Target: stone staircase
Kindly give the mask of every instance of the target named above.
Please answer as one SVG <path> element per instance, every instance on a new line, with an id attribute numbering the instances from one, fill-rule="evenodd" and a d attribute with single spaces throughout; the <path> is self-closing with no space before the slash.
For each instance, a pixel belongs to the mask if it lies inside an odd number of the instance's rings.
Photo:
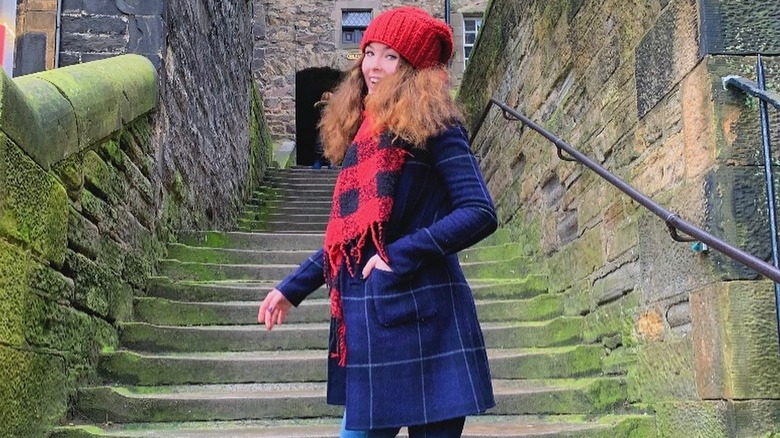
<path id="1" fill-rule="evenodd" d="M 159 262 L 159 276 L 151 279 L 146 296 L 135 299 L 133 320 L 121 323 L 121 350 L 103 353 L 99 365 L 100 383 L 80 389 L 74 410 L 73 425 L 55 430 L 53 437 L 304 437 L 337 437 L 342 409 L 325 404 L 326 353 L 329 307 L 324 287 L 291 312 L 285 324 L 269 332 L 255 322 L 260 299 L 322 242 L 336 170 L 271 170 L 263 189 L 255 193 L 236 232 L 184 232 L 168 249 L 168 258 Z M 485 415 L 468 418 L 464 437 L 655 437 L 653 417 L 636 413 L 629 405 L 624 375 L 603 375 L 604 346 L 581 343 L 583 317 L 565 316 L 563 297 L 546 293 L 546 279 L 525 271 L 519 245 L 506 244 L 507 236 L 500 231 L 477 246 L 460 253 L 464 269 L 473 286 L 489 351 L 497 406 Z"/>

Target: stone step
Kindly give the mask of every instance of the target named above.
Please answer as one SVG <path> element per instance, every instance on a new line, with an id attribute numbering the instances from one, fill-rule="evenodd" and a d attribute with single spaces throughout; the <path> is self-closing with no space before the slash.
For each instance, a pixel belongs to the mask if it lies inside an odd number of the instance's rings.
<path id="1" fill-rule="evenodd" d="M 252 232 L 290 232 L 294 231 L 298 233 L 312 233 L 323 234 L 326 228 L 327 221 L 319 222 L 293 222 L 285 219 L 277 221 L 258 221 L 239 219 L 237 229 L 241 231 Z"/>
<path id="2" fill-rule="evenodd" d="M 283 188 L 265 187 L 252 193 L 249 198 L 249 203 L 262 202 L 266 200 L 277 200 L 294 198 L 299 201 L 308 201 L 312 200 L 331 201 L 333 197 L 333 186 L 308 186 L 294 187 L 288 186 Z"/>
<path id="3" fill-rule="evenodd" d="M 336 175 L 320 177 L 316 176 L 308 178 L 282 178 L 265 180 L 263 187 L 255 191 L 257 192 L 261 192 L 265 189 L 305 189 L 328 188 L 332 191 L 335 185 L 336 179 Z"/>
<path id="4" fill-rule="evenodd" d="M 225 280 L 280 280 L 284 278 L 297 267 L 299 263 L 289 264 L 256 264 L 244 263 L 232 264 L 191 262 L 171 259 L 161 259 L 158 263 L 158 274 L 176 280 L 206 281 Z M 527 267 L 521 259 L 512 259 L 507 261 L 491 262 L 460 263 L 466 277 L 470 279 L 513 279 L 529 275 Z"/>
<path id="5" fill-rule="evenodd" d="M 175 282 L 166 277 L 153 277 L 148 281 L 146 292 L 148 296 L 188 302 L 209 302 L 253 301 L 262 299 L 279 282 L 270 280 L 262 281 L 241 281 L 235 280 L 215 282 Z M 478 299 L 512 300 L 517 299 L 529 299 L 542 296 L 548 296 L 546 292 L 546 278 L 537 276 L 531 276 L 518 280 L 469 280 L 473 295 Z M 310 295 L 308 299 L 327 297 L 327 289 L 323 286 Z"/>
<path id="6" fill-rule="evenodd" d="M 295 168 L 283 169 L 269 169 L 266 173 L 265 179 L 284 178 L 286 179 L 291 178 L 303 178 L 310 179 L 314 177 L 330 177 L 335 178 L 341 169 L 314 169 L 303 167 L 293 167 Z"/>
<path id="7" fill-rule="evenodd" d="M 508 259 L 495 259 L 487 261 L 461 261 L 461 266 L 466 277 L 472 279 L 483 278 L 488 279 L 514 279 L 526 277 L 531 273 L 529 269 L 530 265 L 525 257 L 519 257 Z"/>
<path id="8" fill-rule="evenodd" d="M 133 321 L 161 325 L 191 326 L 206 325 L 235 325 L 256 323 L 258 307 L 264 296 L 259 294 L 251 301 L 201 302 L 178 301 L 155 297 L 138 297 L 134 299 Z M 477 299 L 477 311 L 481 322 L 516 321 L 541 321 L 563 315 L 563 305 L 560 295 L 542 295 L 531 299 L 505 300 L 485 300 Z M 288 313 L 287 323 L 318 322 L 328 322 L 330 313 L 330 302 L 324 298 L 309 298 Z"/>
<path id="9" fill-rule="evenodd" d="M 262 185 L 258 187 L 256 191 L 260 191 L 264 189 L 282 187 L 330 187 L 332 188 L 337 180 L 337 174 L 313 174 L 308 176 L 302 175 L 293 175 L 285 177 L 280 177 L 274 176 L 264 179 Z"/>
<path id="10" fill-rule="evenodd" d="M 272 212 L 284 207 L 302 209 L 305 211 L 312 209 L 316 211 L 322 211 L 327 207 L 327 213 L 332 205 L 332 197 L 328 196 L 310 197 L 296 197 L 266 196 L 264 197 L 253 197 L 247 200 L 242 213 L 252 214 L 259 211 L 266 212 Z"/>
<path id="11" fill-rule="evenodd" d="M 163 298 L 181 301 L 198 302 L 215 302 L 250 301 L 262 299 L 277 283 L 273 281 L 244 282 L 238 281 L 215 282 L 209 283 L 175 282 L 165 277 L 151 277 L 147 283 L 146 296 Z M 321 296 L 327 292 L 323 289 Z"/>
<path id="12" fill-rule="evenodd" d="M 265 264 L 299 264 L 314 252 L 307 250 L 258 250 L 240 249 L 210 248 L 190 246 L 179 244 L 168 244 L 167 249 L 167 258 L 184 262 L 208 263 L 217 264 L 248 264 L 252 265 Z"/>
<path id="13" fill-rule="evenodd" d="M 170 423 L 139 423 L 103 425 L 99 428 L 75 426 L 57 428 L 49 438 L 84 438 L 103 437 L 128 438 L 331 438 L 339 435 L 340 418 L 319 418 L 317 419 L 233 421 Z M 652 417 L 645 415 L 609 415 L 598 417 L 574 415 L 559 415 L 542 418 L 538 416 L 501 416 L 487 415 L 467 417 L 462 438 L 641 438 L 654 436 L 655 425 Z M 407 430 L 403 428 L 397 437 L 408 438 Z"/>
<path id="14" fill-rule="evenodd" d="M 306 250 L 258 250 L 246 249 L 212 248 L 196 246 L 189 246 L 177 243 L 167 245 L 167 259 L 173 259 L 183 262 L 238 264 L 298 264 L 314 252 Z M 499 261 L 506 265 L 506 270 L 512 270 L 517 265 L 521 265 L 525 259 L 521 257 L 508 257 L 512 252 L 493 252 L 491 247 L 472 250 L 465 250 L 458 255 L 463 264 L 472 264 L 476 267 L 488 263 Z"/>
<path id="15" fill-rule="evenodd" d="M 158 261 L 158 274 L 174 280 L 207 281 L 234 280 L 273 280 L 280 281 L 297 268 L 298 264 L 218 264 L 187 262 L 181 262 L 177 260 L 163 259 Z"/>
<path id="16" fill-rule="evenodd" d="M 99 373 L 105 383 L 144 386 L 202 384 L 322 382 L 326 380 L 327 350 L 226 352 L 220 353 L 208 352 L 147 354 L 124 350 L 101 354 L 99 362 Z M 603 347 L 598 345 L 540 349 L 492 349 L 488 351 L 492 376 L 497 379 L 536 379 L 567 378 L 599 375 L 601 368 L 601 357 L 604 353 Z"/>
<path id="17" fill-rule="evenodd" d="M 150 387 L 122 386 L 101 386 L 80 388 L 75 409 L 84 419 L 101 423 L 108 422 L 118 423 L 156 421 L 194 421 L 274 419 L 292 419 L 330 417 L 338 418 L 342 413 L 342 408 L 325 404 L 325 383 L 298 383 L 207 385 L 181 385 Z M 593 414 L 604 413 L 621 404 L 627 395 L 625 380 L 618 378 L 595 378 L 591 379 L 534 381 L 530 380 L 493 380 L 496 406 L 488 412 L 494 415 Z"/>
<path id="18" fill-rule="evenodd" d="M 461 262 L 481 262 L 501 260 L 520 259 L 524 259 L 525 255 L 522 246 L 512 243 L 497 245 L 476 245 L 463 250 L 458 253 Z"/>
<path id="19" fill-rule="evenodd" d="M 242 218 L 254 220 L 261 220 L 269 214 L 288 215 L 304 215 L 308 214 L 329 216 L 333 202 L 328 201 L 308 202 L 281 202 L 275 201 L 262 204 L 246 205 L 243 210 Z"/>
<path id="20" fill-rule="evenodd" d="M 316 213 L 311 211 L 302 211 L 294 213 L 284 212 L 286 213 L 274 212 L 262 214 L 244 214 L 239 220 L 243 222 L 283 222 L 285 221 L 293 223 L 313 223 L 322 224 L 324 229 L 324 224 L 328 224 L 330 209 L 327 210 L 329 211 Z"/>
<path id="21" fill-rule="evenodd" d="M 120 344 L 126 349 L 150 352 L 185 352 L 208 351 L 216 352 L 278 350 L 286 349 L 299 350 L 326 348 L 328 333 L 327 323 L 285 324 L 275 327 L 273 331 L 268 331 L 260 324 L 220 326 L 176 326 L 156 325 L 138 322 L 121 323 Z M 560 317 L 546 322 L 504 323 L 482 323 L 486 344 L 489 348 L 537 348 L 572 345 L 581 340 L 582 317 Z"/>
<path id="22" fill-rule="evenodd" d="M 210 231 L 184 231 L 177 234 L 177 242 L 189 246 L 199 246 L 203 247 L 260 250 L 305 250 L 314 251 L 322 246 L 324 237 L 322 233 L 318 234 L 290 233 L 257 233 Z"/>
<path id="23" fill-rule="evenodd" d="M 140 297 L 134 299 L 133 321 L 160 325 L 187 326 L 257 324 L 257 311 L 264 295 L 252 301 L 226 302 L 183 302 L 153 297 Z M 323 323 L 329 321 L 330 315 L 330 303 L 326 298 L 308 299 L 288 313 L 285 323 L 301 323 L 318 322 Z"/>

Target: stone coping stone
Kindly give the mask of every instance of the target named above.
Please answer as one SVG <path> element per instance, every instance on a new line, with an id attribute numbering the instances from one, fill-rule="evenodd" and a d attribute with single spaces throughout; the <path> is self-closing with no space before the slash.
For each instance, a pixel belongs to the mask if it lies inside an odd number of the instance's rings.
<path id="1" fill-rule="evenodd" d="M 47 170 L 55 163 L 92 145 L 118 131 L 126 124 L 155 108 L 157 104 L 157 73 L 151 62 L 141 55 L 127 54 L 96 61 L 55 69 L 11 79 L 4 73 L 0 73 L 0 129 L 39 164 L 43 168 Z"/>

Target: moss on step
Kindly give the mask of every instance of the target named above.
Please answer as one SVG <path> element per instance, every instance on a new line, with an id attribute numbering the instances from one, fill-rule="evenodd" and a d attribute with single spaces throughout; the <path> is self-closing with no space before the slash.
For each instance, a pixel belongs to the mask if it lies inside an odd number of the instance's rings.
<path id="1" fill-rule="evenodd" d="M 478 245 L 462 251 L 459 254 L 460 263 L 472 262 L 501 261 L 518 258 L 524 255 L 521 246 L 513 243 L 487 246 L 485 245 Z"/>
<path id="2" fill-rule="evenodd" d="M 599 346 L 576 346 L 578 347 L 550 348 L 521 350 L 516 354 L 497 354 L 490 358 L 491 373 L 493 378 L 508 379 L 532 379 L 555 378 L 569 378 L 595 375 L 601 372 L 601 361 L 604 354 L 604 348 Z"/>
<path id="3" fill-rule="evenodd" d="M 503 279 L 490 279 L 486 278 L 478 279 L 469 279 L 475 297 L 484 299 L 488 298 L 497 299 L 510 299 L 531 298 L 547 292 L 547 280 L 546 276 L 532 275 L 521 278 Z"/>
<path id="4" fill-rule="evenodd" d="M 478 301 L 478 313 L 480 321 L 536 321 L 548 319 L 562 315 L 563 307 L 560 295 L 548 295 L 544 294 L 530 299 L 520 300 L 504 300 Z"/>

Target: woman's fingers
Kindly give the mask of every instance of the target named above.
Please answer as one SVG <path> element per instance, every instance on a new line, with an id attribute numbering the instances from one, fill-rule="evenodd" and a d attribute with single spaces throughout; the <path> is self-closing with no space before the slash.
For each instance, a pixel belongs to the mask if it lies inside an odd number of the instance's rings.
<path id="1" fill-rule="evenodd" d="M 370 274 L 371 271 L 375 268 L 383 271 L 392 272 L 392 270 L 388 264 L 377 254 L 374 254 L 367 262 L 362 271 L 363 278 L 367 278 Z"/>
<path id="2" fill-rule="evenodd" d="M 279 290 L 273 289 L 262 302 L 258 311 L 258 322 L 261 324 L 265 324 L 267 330 L 271 330 L 274 325 L 282 323 L 288 311 L 292 305 L 283 295 Z"/>

